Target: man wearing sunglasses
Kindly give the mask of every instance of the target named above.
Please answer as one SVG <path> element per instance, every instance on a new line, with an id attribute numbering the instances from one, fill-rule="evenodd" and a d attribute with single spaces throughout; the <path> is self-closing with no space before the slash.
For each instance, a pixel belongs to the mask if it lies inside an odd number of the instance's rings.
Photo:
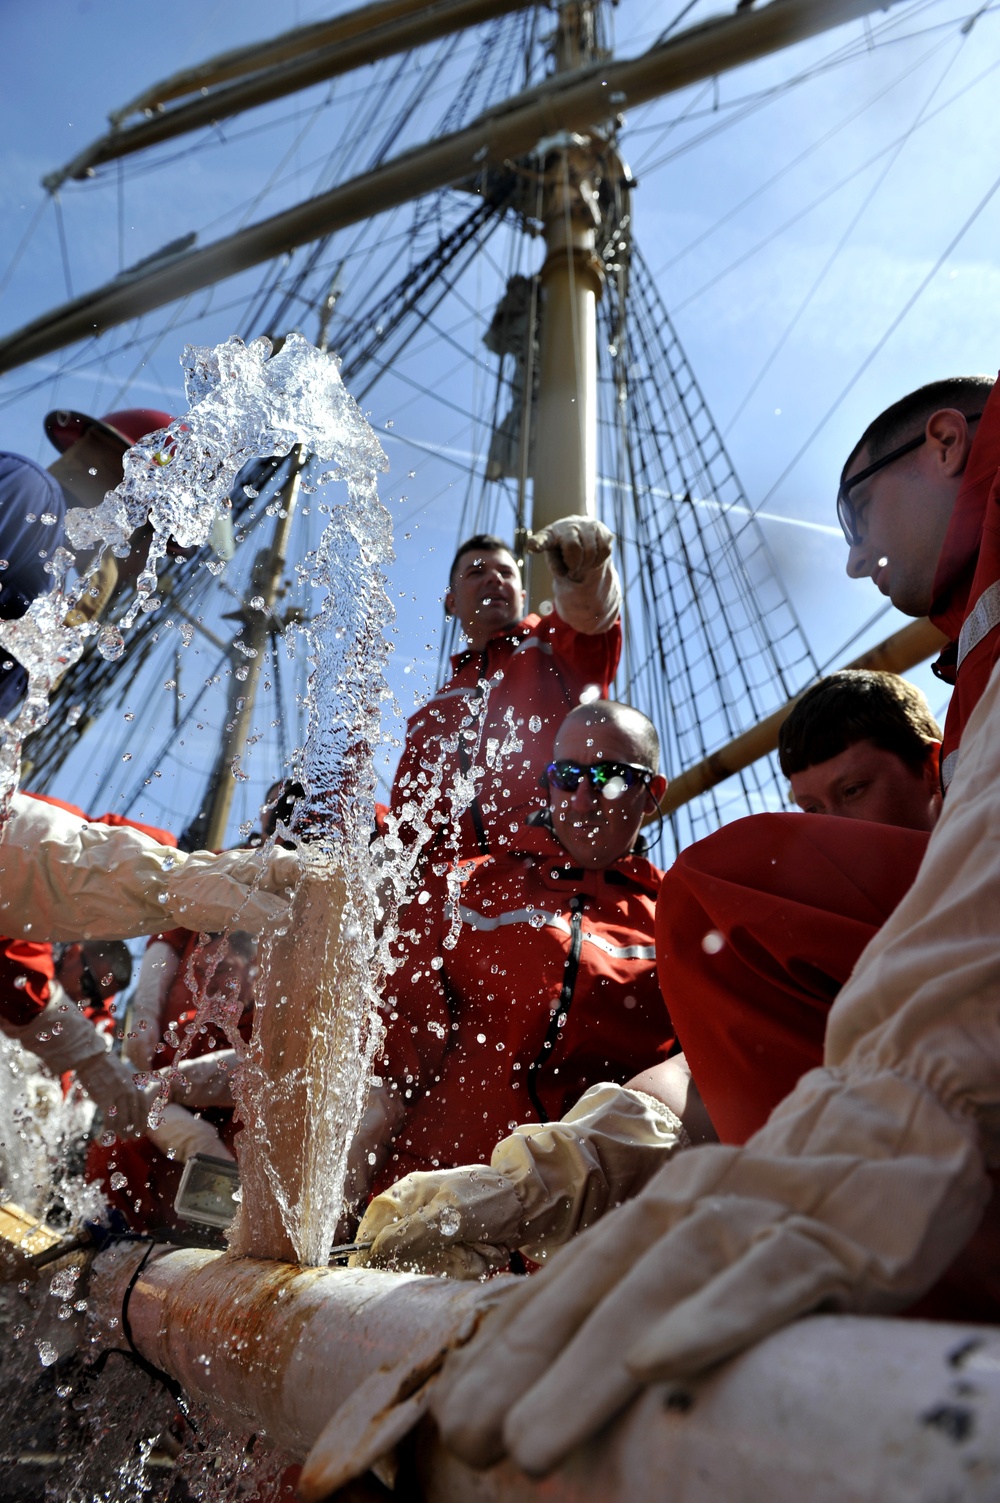
<path id="1" fill-rule="evenodd" d="M 647 718 L 628 706 L 599 701 L 573 710 L 561 724 L 546 773 L 548 808 L 522 825 L 505 849 L 450 869 L 425 868 L 423 889 L 405 911 L 396 971 L 385 988 L 386 1048 L 381 1073 L 398 1121 L 393 1149 L 376 1182 L 385 1186 L 407 1172 L 488 1161 L 494 1145 L 519 1123 L 554 1123 L 596 1082 L 624 1082 L 671 1049 L 674 1034 L 658 988 L 652 939 L 655 895 L 661 873 L 642 855 L 641 826 L 664 792 L 656 731 Z"/>
<path id="2" fill-rule="evenodd" d="M 391 794 L 390 820 L 404 843 L 473 857 L 503 847 L 529 814 L 541 806 L 538 781 L 562 717 L 585 696 L 605 696 L 616 671 L 621 647 L 620 586 L 612 560 L 612 533 L 596 517 L 572 516 L 559 520 L 529 539 L 527 548 L 545 564 L 552 575 L 552 599 L 543 613 L 525 615 L 525 596 L 518 562 L 501 539 L 485 534 L 469 538 L 459 546 L 451 566 L 444 610 L 458 622 L 467 645 L 452 658 L 450 678 L 408 722 L 406 742 Z"/>

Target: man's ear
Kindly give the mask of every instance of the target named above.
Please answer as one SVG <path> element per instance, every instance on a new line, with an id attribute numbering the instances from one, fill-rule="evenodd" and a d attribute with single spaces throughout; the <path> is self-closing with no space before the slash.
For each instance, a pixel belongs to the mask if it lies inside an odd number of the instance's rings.
<path id="1" fill-rule="evenodd" d="M 932 414 L 924 428 L 929 452 L 939 473 L 949 478 L 959 475 L 964 471 L 973 442 L 973 434 L 965 415 L 954 409 L 942 409 Z"/>
<path id="2" fill-rule="evenodd" d="M 928 745 L 923 770 L 924 776 L 929 792 L 941 794 L 940 758 L 941 750 L 941 742 L 933 742 Z"/>
<path id="3" fill-rule="evenodd" d="M 668 784 L 667 778 L 661 774 L 656 774 L 648 786 L 647 791 L 652 807 L 651 812 L 658 810 L 661 801 L 666 791 Z"/>
<path id="4" fill-rule="evenodd" d="M 446 617 L 451 617 L 454 613 L 454 599 L 452 591 L 449 589 L 444 598 L 444 611 Z"/>

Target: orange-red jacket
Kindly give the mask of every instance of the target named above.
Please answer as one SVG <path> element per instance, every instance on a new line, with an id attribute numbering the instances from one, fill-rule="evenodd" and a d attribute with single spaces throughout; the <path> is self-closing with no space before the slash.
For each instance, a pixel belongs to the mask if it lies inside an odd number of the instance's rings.
<path id="1" fill-rule="evenodd" d="M 544 825 L 519 830 L 513 850 L 476 859 L 453 905 L 447 890 L 447 877 L 427 868 L 424 889 L 401 916 L 400 966 L 386 984 L 387 1042 L 383 1071 L 408 1099 L 410 1110 L 380 1183 L 387 1184 L 409 1170 L 487 1161 L 496 1142 L 519 1123 L 559 1119 L 588 1087 L 602 1080 L 626 1081 L 673 1046 L 673 1030 L 657 982 L 653 943 L 654 903 L 661 872 L 641 856 L 627 856 L 602 872 L 582 871 Z"/>
<path id="2" fill-rule="evenodd" d="M 391 794 L 391 812 L 403 820 L 399 835 L 410 844 L 425 827 L 435 830 L 435 839 L 465 857 L 500 848 L 516 837 L 528 814 L 545 805 L 538 780 L 551 756 L 556 730 L 590 685 L 605 698 L 619 663 L 622 630 L 618 620 L 605 632 L 588 636 L 575 631 L 554 612 L 545 618 L 533 614 L 491 639 L 483 651 L 466 651 L 452 657 L 452 676 L 408 722 L 406 742 Z M 476 778 L 477 793 L 470 805 L 470 774 Z M 457 800 L 459 811 L 457 830 L 451 828 Z"/>
<path id="3" fill-rule="evenodd" d="M 952 639 L 933 668 L 940 678 L 955 686 L 945 725 L 942 755 L 942 783 L 946 789 L 953 773 L 959 744 L 965 727 L 985 687 L 1000 652 L 1000 510 L 1000 380 L 988 399 L 974 440 L 934 580 L 931 620 Z"/>

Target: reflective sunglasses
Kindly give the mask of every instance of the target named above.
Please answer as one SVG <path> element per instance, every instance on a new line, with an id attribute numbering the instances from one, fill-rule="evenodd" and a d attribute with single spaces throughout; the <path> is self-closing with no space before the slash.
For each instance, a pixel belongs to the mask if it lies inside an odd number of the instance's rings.
<path id="1" fill-rule="evenodd" d="M 862 541 L 857 526 L 857 518 L 851 492 L 855 487 L 901 457 L 913 451 L 926 441 L 926 432 L 900 446 L 841 483 L 837 496 L 837 515 L 848 545 L 853 547 L 860 546 Z M 982 412 L 966 416 L 966 422 L 971 423 L 980 419 Z"/>
<path id="2" fill-rule="evenodd" d="M 604 760 L 588 765 L 566 760 L 559 760 L 549 763 L 546 769 L 546 777 L 549 784 L 567 792 L 575 792 L 583 778 L 587 780 L 592 790 L 596 792 L 608 790 L 611 783 L 618 783 L 622 785 L 616 792 L 631 788 L 637 784 L 648 786 L 654 777 L 652 770 L 644 766 Z"/>

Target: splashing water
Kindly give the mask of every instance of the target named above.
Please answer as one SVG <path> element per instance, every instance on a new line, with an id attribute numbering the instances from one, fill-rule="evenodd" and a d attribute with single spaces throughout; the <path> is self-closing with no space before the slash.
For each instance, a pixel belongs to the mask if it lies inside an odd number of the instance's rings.
<path id="1" fill-rule="evenodd" d="M 123 482 L 95 508 L 72 508 L 66 516 L 66 537 L 74 549 L 110 549 L 118 558 L 129 555 L 131 534 L 149 522 L 153 530 L 144 566 L 138 577 L 136 597 L 119 622 L 101 628 L 94 620 L 67 625 L 67 616 L 89 588 L 90 574 L 66 590 L 65 576 L 76 555 L 62 548 L 51 562 L 53 592 L 34 601 L 25 616 L 16 621 L 0 621 L 0 653 L 17 658 L 29 676 L 28 695 L 19 715 L 11 722 L 0 720 L 0 820 L 19 779 L 21 745 L 26 735 L 45 722 L 49 692 L 57 679 L 82 654 L 88 638 L 100 632 L 99 650 L 112 661 L 122 657 L 126 633 L 140 614 L 156 606 L 157 566 L 171 537 L 183 547 L 198 547 L 209 540 L 215 520 L 226 508 L 238 472 L 254 458 L 286 455 L 297 442 L 334 467 L 329 478 L 374 473 L 386 465 L 377 439 L 343 386 L 334 361 L 293 332 L 275 357 L 267 337 L 248 344 L 235 337 L 212 349 L 188 346 L 182 357 L 189 412 L 137 442 L 125 453 Z"/>

